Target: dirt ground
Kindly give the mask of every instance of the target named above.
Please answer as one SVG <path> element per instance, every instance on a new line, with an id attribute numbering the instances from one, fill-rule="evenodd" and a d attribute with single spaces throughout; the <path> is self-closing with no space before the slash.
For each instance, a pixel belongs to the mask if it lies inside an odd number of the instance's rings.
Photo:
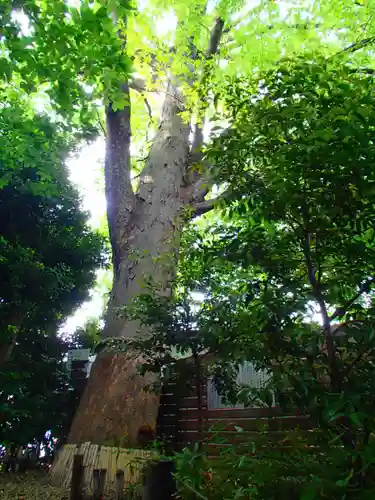
<path id="1" fill-rule="evenodd" d="M 24 474 L 0 473 L 0 500 L 65 500 L 69 499 L 69 491 L 54 487 L 48 484 L 48 476 L 44 474 L 26 473 Z"/>

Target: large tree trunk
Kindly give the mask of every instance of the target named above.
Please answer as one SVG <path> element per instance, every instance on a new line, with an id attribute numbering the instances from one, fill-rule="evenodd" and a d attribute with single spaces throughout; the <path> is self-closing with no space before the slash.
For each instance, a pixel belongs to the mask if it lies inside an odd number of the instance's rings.
<path id="1" fill-rule="evenodd" d="M 78 444 L 89 441 L 98 444 L 112 446 L 129 447 L 133 448 L 138 446 L 138 431 L 141 425 L 147 425 L 154 426 L 157 414 L 158 402 L 157 396 L 143 390 L 145 384 L 152 381 L 152 377 L 140 377 L 136 371 L 138 359 L 130 360 L 124 353 L 115 355 L 107 354 L 101 355 L 94 365 L 85 391 L 71 429 L 68 442 Z"/>
<path id="2" fill-rule="evenodd" d="M 169 294 L 176 267 L 183 212 L 187 204 L 192 205 L 199 215 L 213 207 L 203 201 L 207 190 L 196 175 L 188 175 L 191 147 L 189 139 L 190 125 L 181 120 L 180 113 L 183 109 L 183 100 L 173 80 L 170 80 L 161 114 L 160 124 L 147 161 L 141 175 L 138 192 L 133 193 L 130 177 L 130 105 L 122 111 L 107 110 L 107 134 L 105 176 L 106 183 L 107 211 L 113 255 L 114 279 L 103 336 L 108 337 L 124 336 L 129 338 L 152 333 L 139 329 L 137 323 L 124 318 L 124 310 L 139 293 L 146 291 L 149 279 L 159 294 Z M 136 367 L 141 361 L 122 354 L 108 354 L 100 354 L 96 360 L 69 435 L 69 443 L 89 441 L 99 444 L 121 443 L 125 446 L 137 446 L 137 430 L 143 425 L 155 426 L 158 409 L 158 397 L 144 391 L 145 384 L 150 382 L 149 377 L 137 376 Z M 213 31 L 208 52 L 209 57 L 216 52 L 223 26 L 222 20 L 218 20 Z M 197 129 L 198 143 L 202 140 L 201 130 Z M 128 84 L 123 91 L 129 94 Z M 200 145 L 195 142 L 194 148 Z"/>
<path id="3" fill-rule="evenodd" d="M 114 280 L 103 336 L 120 336 L 133 337 L 149 332 L 140 331 L 136 322 L 124 319 L 123 310 L 140 292 L 145 291 L 149 278 L 161 293 L 167 293 L 175 268 L 179 242 L 180 230 L 179 218 L 185 203 L 183 196 L 183 180 L 189 158 L 189 127 L 178 115 L 178 100 L 168 91 L 162 114 L 162 119 L 147 162 L 142 174 L 138 193 L 132 194 L 122 186 L 122 202 L 126 199 L 126 208 L 124 212 L 127 226 L 119 224 L 119 233 L 113 223 L 111 234 L 114 262 Z M 127 446 L 136 446 L 138 429 L 143 425 L 155 426 L 159 399 L 142 388 L 150 382 L 150 377 L 143 378 L 137 374 L 136 367 L 142 360 L 130 360 L 126 354 L 102 354 L 96 360 L 69 435 L 69 443 L 89 441 L 99 444 L 120 444 Z M 109 221 L 112 200 L 120 196 L 117 185 L 110 185 L 110 177 L 116 166 L 113 161 L 112 166 L 107 164 L 107 197 L 109 201 Z M 108 138 L 107 147 L 107 157 L 114 157 L 114 141 Z M 109 112 L 108 123 L 113 118 L 116 114 Z M 111 123 L 106 127 L 111 131 Z"/>
<path id="4" fill-rule="evenodd" d="M 123 320 L 123 310 L 139 293 L 147 291 L 150 279 L 153 287 L 162 292 L 168 289 L 175 269 L 181 226 L 179 220 L 185 201 L 182 196 L 183 181 L 189 159 L 189 139 L 190 127 L 181 120 L 177 113 L 179 109 L 179 99 L 173 97 L 173 89 L 170 87 L 162 111 L 162 118 L 147 161 L 141 175 L 139 191 L 132 197 L 130 213 L 127 217 L 127 226 L 122 228 L 122 233 L 116 250 L 117 258 L 112 292 L 107 314 L 104 336 L 137 336 L 136 326 Z M 107 192 L 107 198 L 111 199 L 111 193 Z"/>

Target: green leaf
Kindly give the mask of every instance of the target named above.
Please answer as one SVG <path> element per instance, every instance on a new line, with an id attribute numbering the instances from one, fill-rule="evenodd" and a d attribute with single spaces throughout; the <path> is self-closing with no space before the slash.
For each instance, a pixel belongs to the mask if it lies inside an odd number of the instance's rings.
<path id="1" fill-rule="evenodd" d="M 336 485 L 342 487 L 346 487 L 353 476 L 354 471 L 352 469 L 345 479 L 336 481 Z"/>

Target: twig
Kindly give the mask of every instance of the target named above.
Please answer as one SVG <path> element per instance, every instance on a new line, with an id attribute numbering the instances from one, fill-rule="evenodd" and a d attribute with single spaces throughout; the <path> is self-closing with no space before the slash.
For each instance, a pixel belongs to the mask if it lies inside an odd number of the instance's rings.
<path id="1" fill-rule="evenodd" d="M 105 138 L 106 136 L 106 130 L 100 118 L 100 115 L 98 109 L 97 111 L 97 116 L 99 125 L 104 135 Z"/>
<path id="2" fill-rule="evenodd" d="M 144 96 L 143 95 L 145 105 L 147 109 L 149 117 L 149 126 L 147 127 L 146 136 L 146 143 L 150 142 L 149 141 L 149 131 L 153 123 L 152 110 L 147 98 Z"/>
<path id="3" fill-rule="evenodd" d="M 372 278 L 371 278 L 362 284 L 357 294 L 349 300 L 342 306 L 337 308 L 333 314 L 329 317 L 329 321 L 331 322 L 336 318 L 342 316 L 346 313 L 348 309 L 363 293 L 367 293 L 370 289 L 374 282 Z"/>
<path id="4" fill-rule="evenodd" d="M 365 349 L 365 350 L 360 352 L 358 355 L 353 361 L 346 369 L 343 374 L 343 377 L 345 377 L 349 375 L 351 371 L 354 367 L 362 358 L 366 353 L 370 351 L 369 349 Z"/>
<path id="5" fill-rule="evenodd" d="M 152 110 L 150 105 L 146 97 L 144 97 L 144 102 L 147 109 L 150 120 L 150 123 L 152 123 L 153 119 L 152 114 Z"/>
<path id="6" fill-rule="evenodd" d="M 217 203 L 225 199 L 227 194 L 225 192 L 215 198 L 207 200 L 203 200 L 203 201 L 194 205 L 194 204 L 188 207 L 194 212 L 192 213 L 193 217 L 197 217 L 206 213 L 207 213 L 213 209 Z"/>
<path id="7" fill-rule="evenodd" d="M 203 495 L 198 491 L 194 488 L 188 484 L 182 481 L 181 480 L 182 485 L 197 496 L 202 500 L 209 500 L 208 498 Z"/>
<path id="8" fill-rule="evenodd" d="M 355 42 L 354 42 L 347 47 L 336 53 L 331 56 L 332 57 L 343 54 L 344 53 L 352 53 L 374 43 L 375 43 L 375 36 L 371 37 L 369 37 L 359 41 Z"/>

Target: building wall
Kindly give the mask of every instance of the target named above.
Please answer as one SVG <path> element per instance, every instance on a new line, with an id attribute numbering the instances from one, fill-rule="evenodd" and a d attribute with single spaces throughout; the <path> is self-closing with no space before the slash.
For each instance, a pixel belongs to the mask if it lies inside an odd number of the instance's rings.
<path id="1" fill-rule="evenodd" d="M 239 367 L 236 383 L 240 386 L 247 386 L 252 388 L 259 389 L 265 386 L 270 378 L 270 374 L 264 370 L 257 370 L 251 362 L 246 362 Z M 207 388 L 207 405 L 208 409 L 235 408 L 240 409 L 244 408 L 244 404 L 228 405 L 223 402 L 214 385 L 213 380 L 209 378 Z"/>

